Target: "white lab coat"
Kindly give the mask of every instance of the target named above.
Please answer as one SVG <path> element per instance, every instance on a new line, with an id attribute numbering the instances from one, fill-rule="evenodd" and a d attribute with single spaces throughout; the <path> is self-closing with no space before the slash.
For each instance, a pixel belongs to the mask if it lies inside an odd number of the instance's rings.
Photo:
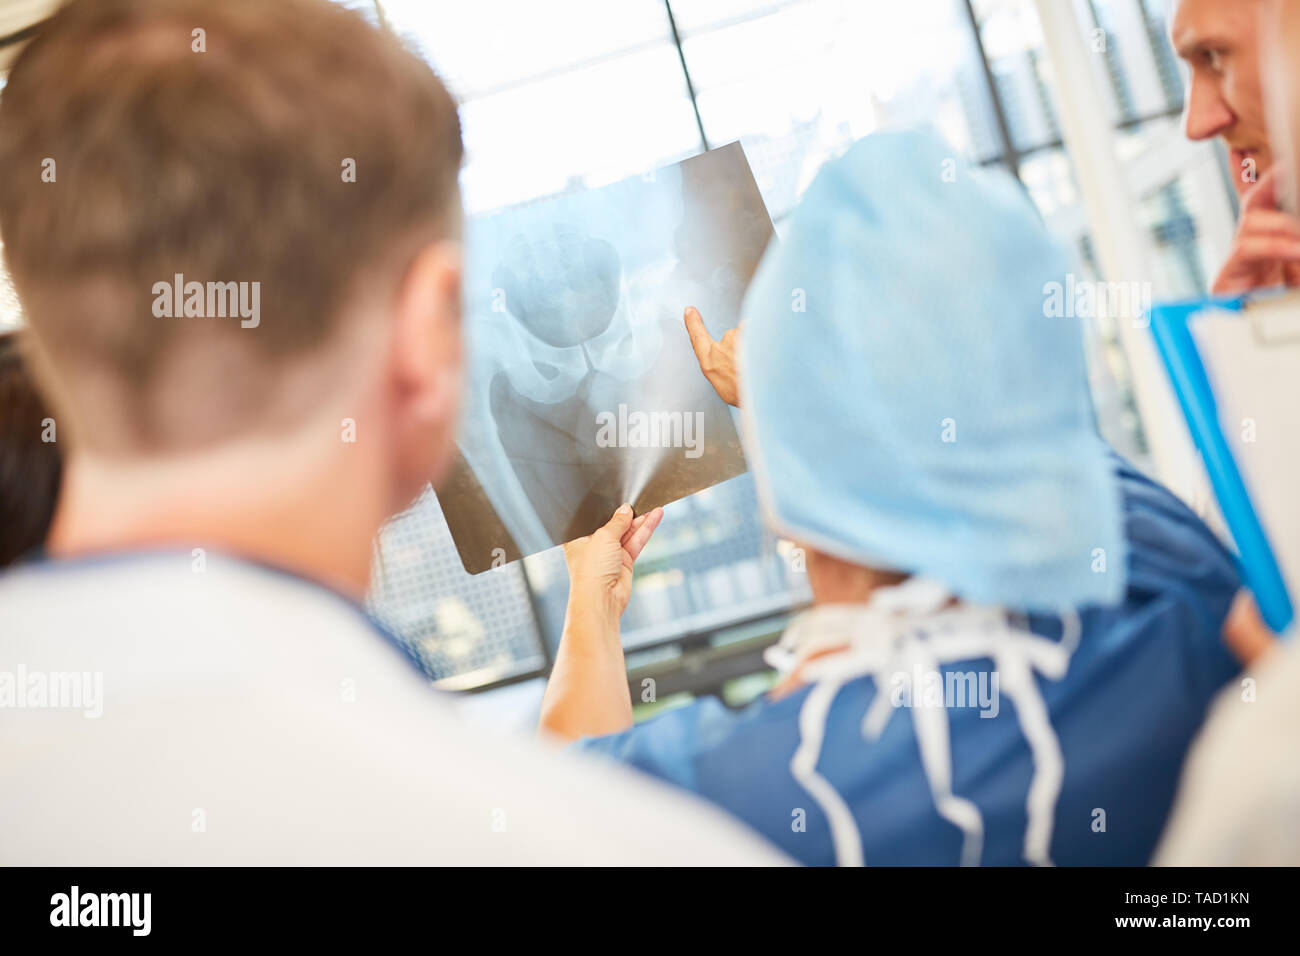
<path id="1" fill-rule="evenodd" d="M 428 682 L 351 603 L 320 587 L 282 573 L 209 553 L 204 570 L 194 571 L 189 552 L 39 564 L 0 576 L 0 865 L 223 864 L 772 864 L 784 859 L 722 813 L 659 784 L 527 741 L 491 739 L 462 724 Z"/>
<path id="2" fill-rule="evenodd" d="M 1221 693 L 1190 759 L 1182 780 L 1178 802 L 1155 859 L 1158 864 L 1180 866 L 1227 866 L 1231 865 L 1300 866 L 1300 730 L 1300 647 L 1293 639 L 1270 654 L 1254 671 L 1243 675 Z"/>

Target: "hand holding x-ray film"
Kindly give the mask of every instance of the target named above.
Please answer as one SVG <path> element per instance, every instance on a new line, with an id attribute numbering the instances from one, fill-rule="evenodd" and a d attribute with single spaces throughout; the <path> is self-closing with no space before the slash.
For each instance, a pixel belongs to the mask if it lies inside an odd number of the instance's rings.
<path id="1" fill-rule="evenodd" d="M 772 234 L 772 225 L 740 146 L 733 143 L 666 168 L 594 190 L 561 195 L 471 220 L 466 233 L 465 323 L 470 374 L 455 466 L 437 494 L 465 569 L 475 574 L 593 532 L 625 501 L 641 513 L 743 473 L 746 467 L 731 413 L 702 374 L 682 321 L 684 306 L 697 306 L 715 337 L 738 325 L 741 297 Z"/>

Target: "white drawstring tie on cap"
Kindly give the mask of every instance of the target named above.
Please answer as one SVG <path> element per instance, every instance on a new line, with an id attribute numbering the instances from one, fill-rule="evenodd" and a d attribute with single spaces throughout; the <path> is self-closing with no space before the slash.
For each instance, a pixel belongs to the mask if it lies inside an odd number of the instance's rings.
<path id="1" fill-rule="evenodd" d="M 979 658 L 992 658 L 1001 688 L 1012 702 L 1034 764 L 1026 802 L 1027 820 L 1022 855 L 1032 865 L 1051 865 L 1050 848 L 1056 806 L 1064 776 L 1064 758 L 1034 674 L 1058 681 L 1064 676 L 1081 633 L 1076 613 L 1062 613 L 1063 635 L 1059 642 L 1013 626 L 1002 608 L 954 604 L 947 590 L 932 580 L 915 578 L 876 593 L 866 606 L 832 605 L 813 609 L 798 617 L 764 658 L 781 673 L 798 672 L 812 686 L 799 714 L 800 742 L 790 763 L 791 774 L 815 799 L 827 817 L 838 866 L 864 865 L 861 837 L 849 804 L 817 769 L 830 710 L 842 686 L 857 678 L 870 675 L 878 691 L 861 724 L 865 738 L 878 739 L 896 710 L 888 690 L 892 674 L 937 674 L 941 665 Z M 974 802 L 954 794 L 947 703 L 939 708 L 913 702 L 913 723 L 923 768 L 938 813 L 963 832 L 962 866 L 979 865 L 983 844 L 983 818 Z"/>

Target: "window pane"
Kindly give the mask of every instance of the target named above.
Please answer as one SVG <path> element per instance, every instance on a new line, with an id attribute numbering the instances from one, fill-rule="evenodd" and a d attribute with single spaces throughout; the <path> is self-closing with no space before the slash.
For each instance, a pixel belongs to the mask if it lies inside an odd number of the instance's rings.
<path id="1" fill-rule="evenodd" d="M 1104 51 L 1110 85 L 1115 97 L 1119 118 L 1126 121 L 1181 109 L 1182 90 L 1167 38 L 1167 28 L 1163 15 L 1137 0 L 1075 0 L 1090 8 L 1095 28 L 1104 31 Z"/>
<path id="2" fill-rule="evenodd" d="M 617 5 L 597 0 L 562 0 L 545 4 L 512 0 L 491 0 L 472 4 L 405 0 L 381 0 L 386 20 L 435 66 L 460 100 L 466 159 L 461 181 L 468 213 L 483 212 L 570 189 L 608 183 L 681 159 L 701 149 L 698 130 L 663 0 L 622 0 Z"/>
<path id="3" fill-rule="evenodd" d="M 461 678 L 471 685 L 536 671 L 544 665 L 541 640 L 520 566 L 515 563 L 472 577 L 464 571 L 435 495 L 427 491 L 411 508 L 391 520 L 381 532 L 377 544 L 368 603 L 371 610 L 435 679 Z"/>
<path id="4" fill-rule="evenodd" d="M 556 72 L 562 72 L 672 41 L 663 0 L 551 0 L 545 3 L 523 0 L 379 0 L 386 22 L 429 60 L 459 99 L 465 101 Z"/>
<path id="5" fill-rule="evenodd" d="M 464 104 L 461 111 L 467 154 L 462 180 L 467 211 L 480 212 L 574 188 L 599 185 L 642 173 L 699 151 L 700 140 L 677 54 L 671 45 L 661 46 L 517 87 Z"/>
<path id="6" fill-rule="evenodd" d="M 1052 69 L 1044 51 L 1040 25 L 1032 3 L 1027 0 L 985 0 L 974 4 L 984 47 L 1014 145 L 1020 152 L 1059 142 L 1060 134 L 1052 88 L 1055 82 Z"/>
<path id="7" fill-rule="evenodd" d="M 1085 337 L 1090 383 L 1100 431 L 1104 439 L 1127 458 L 1141 464 L 1149 453 L 1138 416 L 1127 363 L 1120 342 L 1115 317 L 1100 313 L 1082 318 L 1088 333 Z M 1085 213 L 1081 205 L 1068 155 L 1060 148 L 1038 151 L 1023 160 L 1020 167 L 1021 178 L 1052 232 L 1076 251 L 1079 281 L 1098 281 L 1100 273 L 1093 256 Z"/>
<path id="8" fill-rule="evenodd" d="M 670 0 L 672 11 L 680 36 L 684 38 L 700 32 L 758 17 L 785 7 L 798 5 L 809 0 Z"/>
<path id="9" fill-rule="evenodd" d="M 711 144 L 741 139 L 773 217 L 785 215 L 824 162 L 876 127 L 931 122 L 961 150 L 983 160 L 997 155 L 999 141 L 986 86 L 965 15 L 957 0 L 915 0 L 907 4 L 867 4 L 834 0 L 808 0 L 786 4 L 720 4 L 711 0 L 674 0 L 673 9 L 680 22 L 699 28 L 685 37 L 682 48 L 697 94 L 702 121 Z M 749 15 L 727 18 L 715 15 L 739 7 Z"/>

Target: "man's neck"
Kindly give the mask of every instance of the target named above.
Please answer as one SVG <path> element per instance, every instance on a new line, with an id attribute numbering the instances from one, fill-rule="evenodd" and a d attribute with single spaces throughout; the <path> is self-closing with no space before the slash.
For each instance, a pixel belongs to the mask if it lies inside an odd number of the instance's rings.
<path id="1" fill-rule="evenodd" d="M 211 548 L 283 568 L 360 599 L 367 589 L 373 536 L 387 515 L 384 488 L 366 471 L 364 457 L 334 450 L 295 459 L 282 448 L 241 449 L 175 459 L 111 460 L 73 454 L 67 463 L 60 500 L 46 548 L 54 558 L 156 547 Z"/>

